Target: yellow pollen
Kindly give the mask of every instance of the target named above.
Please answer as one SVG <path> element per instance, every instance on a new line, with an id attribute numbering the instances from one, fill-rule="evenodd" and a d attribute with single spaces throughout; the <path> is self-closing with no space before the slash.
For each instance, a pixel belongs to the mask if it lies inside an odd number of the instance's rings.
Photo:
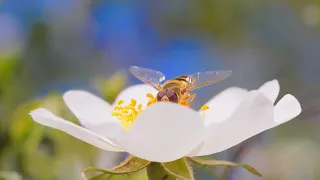
<path id="1" fill-rule="evenodd" d="M 123 100 L 119 100 L 117 104 L 120 105 L 121 105 L 125 102 Z"/>
<path id="2" fill-rule="evenodd" d="M 132 106 L 136 106 L 136 100 L 132 99 L 131 100 L 131 104 Z"/>
<path id="3" fill-rule="evenodd" d="M 148 98 L 149 98 L 149 100 L 147 104 L 147 106 L 149 106 L 157 102 L 157 101 L 153 94 L 149 93 L 145 96 Z"/>
<path id="4" fill-rule="evenodd" d="M 119 100 L 114 108 L 114 112 L 110 113 L 113 114 L 111 115 L 117 117 L 124 129 L 129 130 L 133 124 L 137 116 L 141 113 L 143 109 L 142 110 L 143 105 L 141 104 L 137 104 L 137 102 L 135 99 L 131 99 L 130 103 L 126 105 L 124 105 L 124 101 L 123 100 Z M 156 99 L 153 94 L 149 93 L 145 96 L 150 100 L 148 100 L 147 105 L 148 106 L 152 104 L 156 103 Z"/>
<path id="5" fill-rule="evenodd" d="M 128 105 L 124 105 L 124 101 L 123 100 L 119 100 L 117 104 L 114 108 L 114 112 L 111 113 L 111 115 L 117 117 L 124 129 L 129 130 L 133 124 L 136 118 L 142 111 L 142 104 L 137 105 L 137 101 L 135 99 L 131 99 L 131 101 Z"/>
<path id="6" fill-rule="evenodd" d="M 210 107 L 206 105 L 205 105 L 201 107 L 202 114 L 202 118 L 204 121 L 205 115 L 205 111 L 209 109 L 210 109 Z"/>
<path id="7" fill-rule="evenodd" d="M 138 114 L 138 112 L 135 108 L 135 107 L 130 106 L 129 105 L 128 110 L 132 110 L 131 111 L 135 113 L 133 114 Z M 126 112 L 128 112 L 127 110 Z"/>
<path id="8" fill-rule="evenodd" d="M 149 93 L 145 96 L 151 99 L 154 99 L 154 95 L 150 93 Z"/>
<path id="9" fill-rule="evenodd" d="M 201 107 L 201 110 L 204 111 L 210 109 L 210 107 L 206 105 L 205 105 Z"/>
<path id="10" fill-rule="evenodd" d="M 122 114 L 118 112 L 112 112 L 112 114 L 111 112 L 112 116 L 118 116 Z"/>
<path id="11" fill-rule="evenodd" d="M 117 117 L 121 124 L 125 130 L 129 130 L 131 128 L 139 114 L 147 107 L 157 102 L 157 100 L 153 94 L 149 93 L 145 96 L 149 99 L 145 107 L 145 104 L 138 104 L 136 100 L 131 98 L 130 102 L 126 102 L 129 104 L 123 104 L 125 103 L 123 100 L 119 100 L 114 108 L 114 111 L 110 114 L 113 116 Z M 210 108 L 208 106 L 204 106 L 201 108 L 202 114 L 202 118 L 203 120 L 205 115 L 204 112 Z M 183 100 L 179 102 L 179 104 L 185 106 L 189 106 L 189 102 Z"/>

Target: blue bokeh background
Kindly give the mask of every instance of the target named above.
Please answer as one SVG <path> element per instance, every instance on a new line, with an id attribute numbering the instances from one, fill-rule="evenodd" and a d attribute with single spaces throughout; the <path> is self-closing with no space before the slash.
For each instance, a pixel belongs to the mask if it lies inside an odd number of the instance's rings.
<path id="1" fill-rule="evenodd" d="M 247 0 L 239 1 L 205 0 L 193 1 L 117 0 L 1 0 L 0 5 L 0 172 L 16 172 L 24 179 L 75 179 L 77 170 L 92 164 L 98 159 L 105 159 L 97 155 L 100 151 L 72 138 L 62 140 L 58 138 L 58 131 L 44 129 L 39 138 L 46 134 L 62 152 L 69 152 L 60 156 L 53 154 L 37 159 L 34 154 L 28 153 L 31 146 L 30 134 L 37 131 L 28 128 L 34 126 L 28 117 L 17 115 L 17 109 L 37 98 L 52 98 L 50 93 L 61 93 L 70 89 L 84 89 L 106 97 L 110 102 L 119 91 L 129 85 L 141 83 L 127 72 L 129 66 L 135 65 L 162 71 L 168 79 L 179 75 L 211 70 L 227 69 L 233 71 L 233 75 L 223 82 L 199 90 L 192 108 L 198 108 L 211 97 L 227 87 L 237 86 L 249 89 L 255 89 L 265 82 L 277 78 L 281 85 L 281 95 L 291 93 L 299 99 L 303 108 L 303 113 L 297 120 L 253 138 L 240 145 L 225 152 L 215 155 L 217 158 L 252 164 L 266 174 L 263 179 L 289 180 L 294 179 L 316 179 L 320 177 L 317 172 L 319 152 L 319 128 L 320 48 L 320 0 L 308 1 L 299 0 L 289 1 L 255 1 Z M 76 161 L 65 162 L 62 157 L 70 156 L 75 149 L 65 144 L 72 143 L 85 147 L 82 155 L 77 155 Z M 257 179 L 241 170 L 234 169 L 226 179 Z M 109 165 L 119 162 L 123 155 L 103 152 Z M 198 169 L 196 174 L 199 179 L 213 179 L 206 173 Z M 55 171 L 45 170 L 36 171 L 49 163 L 54 165 Z M 63 167 L 73 167 L 68 171 L 62 171 Z M 56 96 L 49 101 L 54 105 Z M 61 110 L 62 116 L 68 110 Z M 224 169 L 217 169 L 223 175 Z M 118 73 L 124 77 L 113 76 Z M 100 166 L 108 166 L 101 162 Z M 104 81 L 96 82 L 97 78 Z M 84 158 L 83 154 L 91 159 Z"/>

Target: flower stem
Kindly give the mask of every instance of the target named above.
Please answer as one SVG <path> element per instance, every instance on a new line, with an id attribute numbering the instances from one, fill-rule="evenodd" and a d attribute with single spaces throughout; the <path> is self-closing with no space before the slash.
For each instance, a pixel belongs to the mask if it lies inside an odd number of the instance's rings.
<path id="1" fill-rule="evenodd" d="M 220 180 L 224 180 L 225 179 L 221 177 L 216 173 L 208 167 L 206 166 L 208 165 L 200 163 L 197 161 L 195 161 L 191 158 L 188 159 L 190 160 L 194 163 L 208 171 L 210 173 L 218 179 Z"/>
<path id="2" fill-rule="evenodd" d="M 159 163 L 152 162 L 148 167 L 147 165 L 147 172 L 149 180 L 175 180 L 177 179 L 173 176 L 169 174 L 164 170 L 163 166 Z"/>

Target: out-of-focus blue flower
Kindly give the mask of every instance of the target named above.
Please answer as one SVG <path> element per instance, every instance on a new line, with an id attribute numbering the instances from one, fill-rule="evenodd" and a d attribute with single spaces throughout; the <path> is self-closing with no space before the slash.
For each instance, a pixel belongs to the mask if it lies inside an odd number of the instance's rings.
<path id="1" fill-rule="evenodd" d="M 212 52 L 212 47 L 208 47 L 204 42 L 199 41 L 195 38 L 177 38 L 169 42 L 161 45 L 159 45 L 160 50 L 156 53 L 149 56 L 144 59 L 144 61 L 136 65 L 157 70 L 162 72 L 166 75 L 167 79 L 173 78 L 180 75 L 186 74 L 190 74 L 195 73 L 200 71 L 215 70 L 220 68 L 221 62 L 218 56 Z"/>
<path id="2" fill-rule="evenodd" d="M 73 13 L 72 12 L 72 10 L 77 9 L 75 8 L 79 7 L 79 4 L 83 4 L 80 6 L 84 6 L 84 4 L 88 4 L 83 2 L 85 1 L 79 0 L 42 0 L 43 2 L 43 9 L 45 13 L 49 13 L 51 15 L 60 16 L 64 16 L 67 14 Z"/>
<path id="3" fill-rule="evenodd" d="M 4 13 L 0 13 L 0 55 L 16 54 L 20 52 L 22 47 L 23 41 L 22 43 L 21 31 L 20 27 L 16 19 L 9 14 Z"/>
<path id="4" fill-rule="evenodd" d="M 1 4 L 0 8 L 0 12 L 8 13 L 9 14 L 19 21 L 19 22 L 26 31 L 33 26 L 34 22 L 41 21 L 47 21 L 43 18 L 46 18 L 46 14 L 54 15 L 58 15 L 61 16 L 66 14 L 64 13 L 70 13 L 70 9 L 75 7 L 76 3 L 83 3 L 82 1 L 72 0 L 20 0 L 4 0 Z"/>
<path id="5" fill-rule="evenodd" d="M 162 71 L 169 78 L 188 73 L 194 73 L 200 71 L 219 69 L 221 63 L 217 55 L 212 52 L 214 48 L 209 46 L 204 42 L 192 36 L 187 36 L 177 37 L 166 42 L 160 41 L 160 37 L 150 23 L 149 16 L 151 13 L 144 9 L 148 6 L 143 4 L 141 0 L 134 4 L 132 1 L 99 1 L 93 8 L 92 17 L 96 22 L 97 30 L 96 43 L 102 48 L 107 60 L 115 63 L 119 66 L 127 67 L 132 65 L 136 65 Z M 139 83 L 136 80 L 134 82 Z"/>
<path id="6" fill-rule="evenodd" d="M 137 13 L 134 6 L 130 4 L 126 3 L 122 3 L 111 1 L 112 2 L 106 1 L 102 1 L 94 7 L 93 12 L 93 18 L 97 21 L 100 32 L 98 38 L 103 43 L 107 43 L 111 41 L 117 40 L 122 40 L 126 41 L 128 37 L 131 38 L 139 33 L 138 32 Z"/>
<path id="7" fill-rule="evenodd" d="M 11 14 L 15 19 L 19 20 L 22 25 L 27 28 L 33 23 L 29 23 L 40 18 L 43 12 L 42 5 L 43 7 L 43 0 L 4 0 L 1 4 L 1 11 L 5 13 Z"/>
<path id="8" fill-rule="evenodd" d="M 108 61 L 114 61 L 118 62 L 128 61 L 128 59 L 136 60 L 140 59 L 143 50 L 141 46 L 142 38 L 143 34 L 141 34 L 140 26 L 143 19 L 140 18 L 138 8 L 134 3 L 121 1 L 122 2 L 114 1 L 101 1 L 93 8 L 92 17 L 95 22 L 96 20 L 97 31 L 96 42 L 100 47 L 106 51 L 108 57 Z"/>

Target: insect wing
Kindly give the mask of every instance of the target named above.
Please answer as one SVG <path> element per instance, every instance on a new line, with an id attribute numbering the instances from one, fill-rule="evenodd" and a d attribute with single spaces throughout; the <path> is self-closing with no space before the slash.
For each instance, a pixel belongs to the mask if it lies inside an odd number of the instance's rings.
<path id="1" fill-rule="evenodd" d="M 134 76 L 143 82 L 150 85 L 155 88 L 155 89 L 160 90 L 160 84 L 165 78 L 164 74 L 158 71 L 153 70 L 151 69 L 134 66 L 131 66 L 129 70 Z"/>
<path id="2" fill-rule="evenodd" d="M 221 70 L 219 71 L 212 71 L 200 72 L 190 75 L 191 81 L 192 81 L 192 85 L 186 90 L 189 91 L 189 92 L 199 88 L 213 84 L 221 81 L 225 79 L 231 75 L 232 73 L 232 71 L 225 70 Z"/>

